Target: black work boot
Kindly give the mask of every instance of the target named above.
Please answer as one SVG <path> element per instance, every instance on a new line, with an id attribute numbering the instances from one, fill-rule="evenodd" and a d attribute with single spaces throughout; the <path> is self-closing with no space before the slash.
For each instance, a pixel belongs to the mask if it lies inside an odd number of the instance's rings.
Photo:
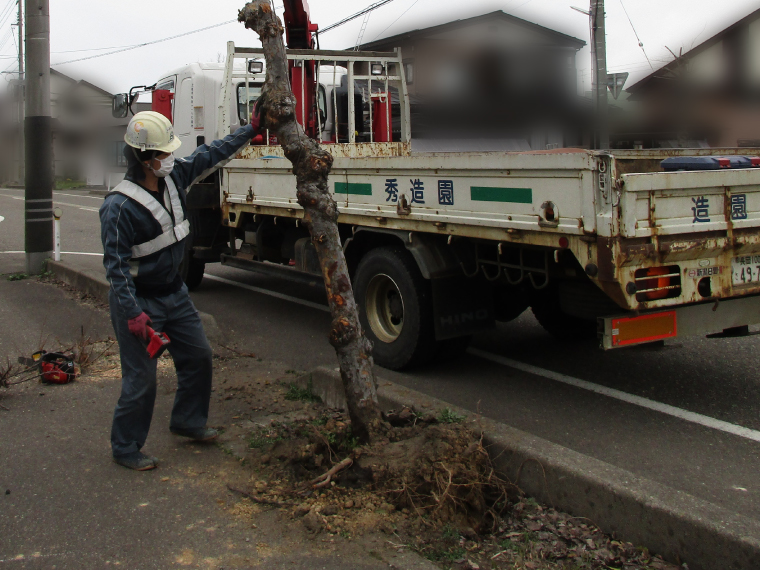
<path id="1" fill-rule="evenodd" d="M 116 463 L 127 468 L 139 471 L 146 471 L 156 468 L 158 464 L 158 459 L 154 457 L 150 457 L 138 451 L 126 455 L 114 456 L 113 459 Z"/>
<path id="2" fill-rule="evenodd" d="M 210 428 L 194 428 L 190 429 L 176 428 L 169 428 L 172 434 L 192 439 L 201 442 L 211 441 L 217 438 L 218 434 L 217 430 Z"/>

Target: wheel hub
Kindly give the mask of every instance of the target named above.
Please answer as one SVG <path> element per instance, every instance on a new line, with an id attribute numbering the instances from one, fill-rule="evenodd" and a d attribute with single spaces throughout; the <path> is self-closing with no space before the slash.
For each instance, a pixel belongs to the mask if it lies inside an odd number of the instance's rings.
<path id="1" fill-rule="evenodd" d="M 394 342 L 400 335 L 403 329 L 404 305 L 398 286 L 390 276 L 383 274 L 378 274 L 373 277 L 368 285 L 365 301 L 366 312 L 369 325 L 376 337 L 381 341 L 387 343 Z"/>

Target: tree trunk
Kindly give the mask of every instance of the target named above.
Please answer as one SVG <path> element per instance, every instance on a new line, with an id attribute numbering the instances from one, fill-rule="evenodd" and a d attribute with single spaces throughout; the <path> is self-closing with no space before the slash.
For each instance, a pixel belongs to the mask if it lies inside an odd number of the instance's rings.
<path id="1" fill-rule="evenodd" d="M 303 221 L 309 231 L 318 255 L 326 289 L 332 320 L 329 339 L 337 354 L 353 432 L 362 441 L 368 441 L 381 421 L 381 417 L 373 372 L 372 347 L 362 330 L 337 225 L 338 208 L 328 189 L 328 177 L 333 161 L 332 156 L 320 147 L 319 143 L 307 137 L 295 118 L 296 99 L 291 90 L 285 48 L 282 37 L 283 29 L 268 0 L 253 0 L 239 12 L 239 20 L 258 33 L 262 43 L 267 66 L 265 83 L 256 108 L 261 120 L 261 126 L 274 132 L 293 168 L 297 181 L 297 200 L 304 210 Z"/>

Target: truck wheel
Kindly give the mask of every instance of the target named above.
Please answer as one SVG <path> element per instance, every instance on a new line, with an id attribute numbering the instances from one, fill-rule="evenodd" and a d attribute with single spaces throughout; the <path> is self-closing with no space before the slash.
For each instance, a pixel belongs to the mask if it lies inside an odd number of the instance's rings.
<path id="1" fill-rule="evenodd" d="M 191 251 L 186 253 L 180 269 L 180 274 L 189 291 L 192 291 L 199 287 L 202 281 L 205 271 L 205 263 L 194 258 Z"/>
<path id="2" fill-rule="evenodd" d="M 533 314 L 544 329 L 558 340 L 565 341 L 587 340 L 596 338 L 597 332 L 596 321 L 584 319 L 566 314 L 560 309 L 558 298 L 554 296 L 543 296 L 540 300 L 534 301 L 531 306 Z"/>
<path id="3" fill-rule="evenodd" d="M 196 214 L 191 213 L 188 217 L 191 224 L 191 233 L 186 239 L 186 245 L 183 260 L 179 268 L 180 275 L 189 291 L 193 291 L 201 284 L 205 270 L 205 262 L 195 259 L 193 255 L 193 238 L 196 234 L 199 222 Z"/>
<path id="4" fill-rule="evenodd" d="M 494 305 L 495 319 L 500 322 L 509 322 L 519 317 L 528 307 L 530 303 L 524 292 L 518 289 L 512 288 L 505 288 L 494 292 Z"/>
<path id="5" fill-rule="evenodd" d="M 386 368 L 397 370 L 414 365 L 422 364 L 434 356 L 436 347 L 433 328 L 431 291 L 429 285 L 422 276 L 412 256 L 405 249 L 396 247 L 383 247 L 372 250 L 364 256 L 357 267 L 354 285 L 361 324 L 367 336 L 374 344 L 373 354 L 376 363 Z"/>

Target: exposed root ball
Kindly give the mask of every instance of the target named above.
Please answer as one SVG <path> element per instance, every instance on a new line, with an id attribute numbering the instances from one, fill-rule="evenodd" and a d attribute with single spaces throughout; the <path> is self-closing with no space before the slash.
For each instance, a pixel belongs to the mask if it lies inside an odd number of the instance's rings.
<path id="1" fill-rule="evenodd" d="M 465 525 L 478 530 L 487 518 L 495 519 L 494 505 L 505 505 L 507 484 L 496 476 L 487 453 L 483 448 L 477 435 L 464 425 L 429 425 L 410 438 L 369 447 L 357 460 L 354 469 L 371 479 L 375 488 L 387 495 L 388 500 L 400 508 L 407 508 L 420 515 L 427 515 L 427 520 L 434 524 L 451 522 L 459 526 Z"/>

